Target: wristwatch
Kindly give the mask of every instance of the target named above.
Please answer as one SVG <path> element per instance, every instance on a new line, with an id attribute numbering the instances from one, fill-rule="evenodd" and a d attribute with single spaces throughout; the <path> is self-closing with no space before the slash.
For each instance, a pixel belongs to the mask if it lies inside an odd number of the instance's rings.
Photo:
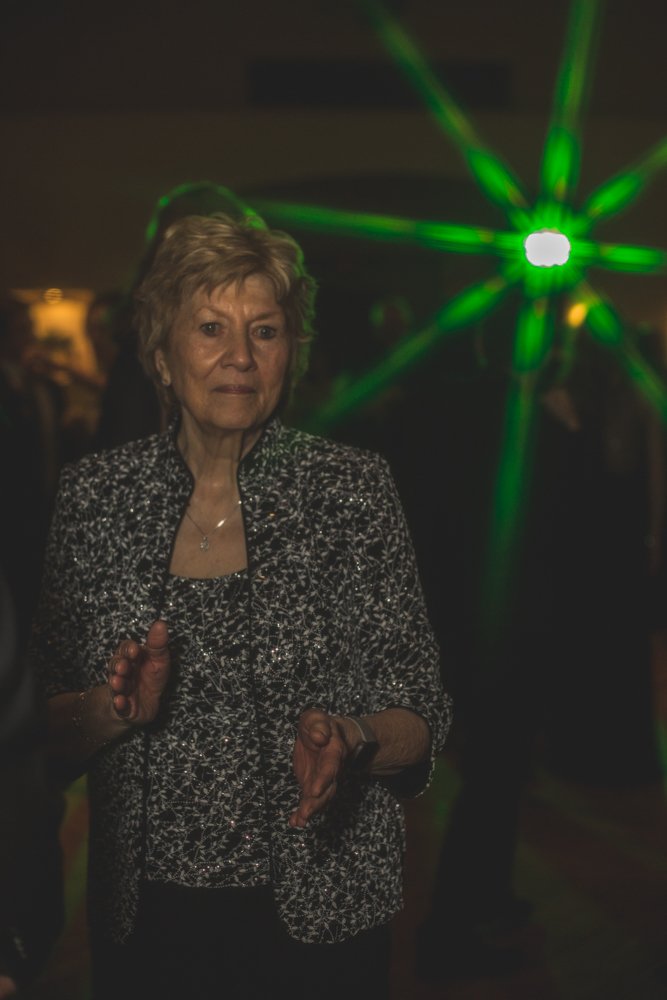
<path id="1" fill-rule="evenodd" d="M 379 748 L 379 744 L 369 724 L 361 718 L 354 716 L 342 716 L 341 718 L 348 720 L 355 726 L 358 731 L 361 740 L 349 751 L 348 766 L 353 771 L 367 771 Z"/>

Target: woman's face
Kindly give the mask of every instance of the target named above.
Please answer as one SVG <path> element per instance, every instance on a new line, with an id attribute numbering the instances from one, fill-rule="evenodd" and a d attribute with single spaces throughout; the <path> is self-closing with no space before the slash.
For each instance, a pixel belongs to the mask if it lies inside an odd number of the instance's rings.
<path id="1" fill-rule="evenodd" d="M 216 288 L 210 296 L 202 289 L 181 306 L 170 334 L 167 348 L 156 351 L 156 364 L 162 379 L 171 385 L 184 413 L 184 419 L 192 418 L 199 427 L 207 431 L 258 431 L 270 417 L 279 403 L 286 381 L 291 351 L 291 341 L 282 307 L 277 304 L 272 282 L 263 275 L 250 275 L 242 284 Z"/>

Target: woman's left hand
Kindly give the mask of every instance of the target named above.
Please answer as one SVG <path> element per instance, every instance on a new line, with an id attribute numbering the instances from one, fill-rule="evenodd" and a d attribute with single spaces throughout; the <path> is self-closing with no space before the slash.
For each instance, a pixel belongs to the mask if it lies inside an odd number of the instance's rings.
<path id="1" fill-rule="evenodd" d="M 336 792 L 338 777 L 342 769 L 347 753 L 345 741 L 338 725 L 330 715 L 317 709 L 307 709 L 300 717 L 293 754 L 293 764 L 295 775 L 301 788 L 301 796 L 297 809 L 290 815 L 289 822 L 290 827 L 305 827 L 311 816 L 325 808 Z"/>

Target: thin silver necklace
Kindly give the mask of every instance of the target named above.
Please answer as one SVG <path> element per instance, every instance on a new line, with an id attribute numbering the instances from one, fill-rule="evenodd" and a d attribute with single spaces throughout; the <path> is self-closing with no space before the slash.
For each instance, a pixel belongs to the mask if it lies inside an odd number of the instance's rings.
<path id="1" fill-rule="evenodd" d="M 202 541 L 198 544 L 201 550 L 206 551 L 210 548 L 209 536 L 222 527 L 235 511 L 243 502 L 239 499 L 232 510 L 226 515 L 207 533 L 200 527 L 189 512 L 188 508 L 185 509 L 185 514 L 197 529 L 202 536 Z"/>

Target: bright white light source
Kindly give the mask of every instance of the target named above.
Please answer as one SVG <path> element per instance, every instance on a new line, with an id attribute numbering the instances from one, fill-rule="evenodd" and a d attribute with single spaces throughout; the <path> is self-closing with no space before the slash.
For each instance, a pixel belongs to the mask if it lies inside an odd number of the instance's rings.
<path id="1" fill-rule="evenodd" d="M 561 232 L 550 230 L 542 230 L 531 234 L 524 240 L 524 246 L 527 259 L 533 266 L 546 267 L 559 266 L 565 264 L 569 258 L 571 247 L 569 240 Z"/>

